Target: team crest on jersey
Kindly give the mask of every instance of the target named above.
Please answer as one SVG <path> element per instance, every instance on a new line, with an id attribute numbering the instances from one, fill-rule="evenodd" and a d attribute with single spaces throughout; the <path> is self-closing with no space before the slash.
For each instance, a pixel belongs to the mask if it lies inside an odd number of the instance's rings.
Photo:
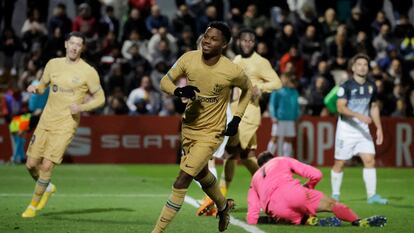
<path id="1" fill-rule="evenodd" d="M 55 92 L 59 91 L 58 90 L 58 87 L 55 83 L 52 87 L 52 91 Z"/>
<path id="2" fill-rule="evenodd" d="M 214 89 L 213 87 L 213 92 L 214 94 L 218 94 L 223 90 L 224 86 L 219 84 L 215 84 Z"/>
<path id="3" fill-rule="evenodd" d="M 370 86 L 368 86 L 368 90 L 369 94 L 372 94 L 373 92 L 373 88 L 370 84 Z"/>

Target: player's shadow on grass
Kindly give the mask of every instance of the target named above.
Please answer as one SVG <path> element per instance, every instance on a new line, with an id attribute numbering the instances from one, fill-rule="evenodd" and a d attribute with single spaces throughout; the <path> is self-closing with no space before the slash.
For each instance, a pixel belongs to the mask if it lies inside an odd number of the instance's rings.
<path id="1" fill-rule="evenodd" d="M 56 212 L 52 212 L 44 213 L 43 216 L 53 216 L 66 215 L 70 215 L 89 214 L 94 213 L 113 212 L 131 212 L 135 211 L 133 209 L 125 208 L 93 208 L 91 209 L 85 209 L 71 210 Z"/>

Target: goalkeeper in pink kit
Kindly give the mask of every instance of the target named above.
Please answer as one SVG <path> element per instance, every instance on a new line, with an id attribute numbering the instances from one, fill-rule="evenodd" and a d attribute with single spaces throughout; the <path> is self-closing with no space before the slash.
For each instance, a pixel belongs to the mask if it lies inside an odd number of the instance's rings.
<path id="1" fill-rule="evenodd" d="M 248 194 L 248 202 L 247 223 L 251 224 L 275 222 L 280 222 L 293 224 L 297 225 L 301 224 L 325 226 L 337 226 L 341 225 L 341 221 L 351 222 L 352 225 L 364 227 L 382 227 L 386 224 L 387 220 L 384 216 L 374 216 L 367 218 L 359 218 L 351 209 L 319 191 L 314 189 L 315 187 L 322 178 L 322 174 L 318 169 L 300 162 L 292 158 L 286 157 L 278 157 L 274 158 L 270 152 L 263 152 L 259 157 L 259 166 L 261 167 L 253 176 Z M 336 216 L 320 219 L 315 216 L 319 212 L 331 212 Z M 308 179 L 303 186 L 298 179 L 293 178 L 294 173 Z M 259 216 L 262 209 L 266 214 L 265 222 L 259 220 Z"/>

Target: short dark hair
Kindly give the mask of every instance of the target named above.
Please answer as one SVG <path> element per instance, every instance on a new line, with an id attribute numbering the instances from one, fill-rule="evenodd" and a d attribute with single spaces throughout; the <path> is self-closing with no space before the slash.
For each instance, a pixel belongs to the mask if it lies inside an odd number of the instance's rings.
<path id="1" fill-rule="evenodd" d="M 82 39 L 82 44 L 85 45 L 86 43 L 86 38 L 83 34 L 83 33 L 77 31 L 73 31 L 69 33 L 66 37 L 66 41 L 67 41 L 72 37 L 77 37 Z"/>
<path id="2" fill-rule="evenodd" d="M 266 163 L 273 158 L 274 158 L 273 154 L 272 153 L 268 151 L 265 151 L 261 153 L 258 156 L 258 165 L 261 167 Z"/>
<path id="3" fill-rule="evenodd" d="M 370 62 L 370 58 L 367 54 L 363 53 L 360 53 L 356 54 L 353 58 L 352 56 L 351 62 L 351 66 L 353 66 L 358 59 L 364 59 L 368 62 L 368 66 Z"/>
<path id="4" fill-rule="evenodd" d="M 209 23 L 208 27 L 209 27 L 217 29 L 222 32 L 223 35 L 225 39 L 226 43 L 229 43 L 231 39 L 231 32 L 227 24 L 221 21 L 214 21 L 210 23 Z"/>
<path id="5" fill-rule="evenodd" d="M 256 39 L 256 35 L 255 31 L 251 30 L 253 29 L 247 28 L 243 28 L 241 29 L 240 30 L 238 34 L 238 38 L 240 38 L 243 33 L 253 34 Z"/>

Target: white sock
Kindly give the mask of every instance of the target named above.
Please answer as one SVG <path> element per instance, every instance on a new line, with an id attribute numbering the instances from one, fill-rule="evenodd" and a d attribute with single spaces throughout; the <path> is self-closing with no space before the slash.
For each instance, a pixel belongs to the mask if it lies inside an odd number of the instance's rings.
<path id="1" fill-rule="evenodd" d="M 275 143 L 271 140 L 270 140 L 267 146 L 267 151 L 268 151 L 273 154 L 275 153 L 277 148 L 277 144 Z"/>
<path id="2" fill-rule="evenodd" d="M 49 183 L 45 191 L 46 192 L 51 192 L 53 184 L 50 182 Z"/>
<path id="3" fill-rule="evenodd" d="M 343 172 L 337 173 L 332 170 L 331 171 L 331 182 L 332 194 L 335 195 L 340 195 L 340 190 L 342 182 L 343 176 Z"/>
<path id="4" fill-rule="evenodd" d="M 284 142 L 283 145 L 283 156 L 292 157 L 292 144 L 289 142 Z"/>
<path id="5" fill-rule="evenodd" d="M 364 180 L 367 193 L 367 198 L 369 198 L 376 194 L 376 183 L 377 179 L 376 174 L 376 169 L 374 168 L 364 168 L 363 171 L 363 180 Z"/>
<path id="6" fill-rule="evenodd" d="M 277 144 L 277 156 L 284 156 L 283 151 L 284 137 L 278 137 Z"/>
<path id="7" fill-rule="evenodd" d="M 217 179 L 217 170 L 215 166 L 213 167 L 209 167 L 210 172 L 213 174 L 216 179 Z"/>

